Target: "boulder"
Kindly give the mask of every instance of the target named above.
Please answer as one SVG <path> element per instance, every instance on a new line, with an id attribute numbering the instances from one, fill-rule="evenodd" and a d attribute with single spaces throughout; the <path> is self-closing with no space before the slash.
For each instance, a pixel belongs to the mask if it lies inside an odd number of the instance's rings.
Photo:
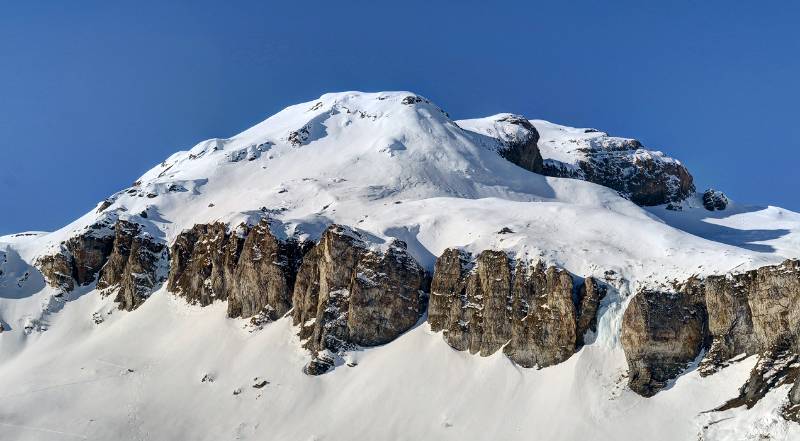
<path id="1" fill-rule="evenodd" d="M 723 192 L 712 189 L 708 189 L 703 193 L 702 198 L 703 205 L 708 211 L 723 210 L 728 206 L 729 200 Z"/>

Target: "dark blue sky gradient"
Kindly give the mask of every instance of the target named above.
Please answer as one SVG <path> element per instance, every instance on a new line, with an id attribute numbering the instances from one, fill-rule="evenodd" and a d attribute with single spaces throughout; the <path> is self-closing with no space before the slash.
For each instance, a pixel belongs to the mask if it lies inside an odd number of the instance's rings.
<path id="1" fill-rule="evenodd" d="M 37 2 L 4 2 L 0 7 L 0 234 L 33 229 L 54 230 L 91 209 L 102 198 L 126 186 L 176 150 L 185 149 L 206 138 L 231 136 L 293 103 L 310 100 L 328 91 L 410 89 L 430 98 L 458 119 L 508 111 L 569 125 L 595 127 L 620 136 L 634 137 L 685 162 L 701 188 L 714 185 L 741 202 L 771 204 L 800 210 L 798 186 L 800 74 L 800 8 L 793 2 L 650 2 L 414 2 L 221 2 L 206 2 Z"/>

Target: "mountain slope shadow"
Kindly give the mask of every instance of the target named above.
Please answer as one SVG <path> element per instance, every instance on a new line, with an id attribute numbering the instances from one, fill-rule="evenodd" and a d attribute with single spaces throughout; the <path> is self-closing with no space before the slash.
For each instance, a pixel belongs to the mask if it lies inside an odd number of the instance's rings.
<path id="1" fill-rule="evenodd" d="M 709 222 L 710 219 L 723 219 L 738 215 L 757 212 L 767 209 L 767 207 L 759 206 L 743 207 L 732 210 L 714 212 L 698 209 L 683 212 L 679 211 L 670 211 L 657 208 L 647 210 L 669 225 L 675 228 L 705 239 L 757 252 L 772 253 L 777 250 L 771 245 L 760 243 L 781 238 L 789 234 L 791 230 L 785 228 L 765 229 L 740 229 Z"/>

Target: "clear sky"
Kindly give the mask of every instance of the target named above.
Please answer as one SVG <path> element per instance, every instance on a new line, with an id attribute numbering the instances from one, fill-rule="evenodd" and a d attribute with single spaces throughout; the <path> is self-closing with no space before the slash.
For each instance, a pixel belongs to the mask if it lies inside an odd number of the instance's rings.
<path id="1" fill-rule="evenodd" d="M 800 8 L 796 2 L 600 2 L 401 1 L 251 2 L 240 1 L 132 2 L 86 1 L 43 2 L 33 1 L 0 3 L 0 234 L 26 230 L 55 230 L 94 207 L 104 197 L 131 184 L 141 174 L 176 150 L 186 149 L 206 138 L 231 136 L 291 104 L 314 99 L 325 92 L 349 90 L 411 90 L 429 97 L 456 119 L 512 112 L 574 126 L 593 127 L 621 136 L 634 137 L 685 162 L 700 189 L 713 185 L 740 202 L 778 205 L 800 211 L 798 184 L 800 152 L 800 25 Z"/>

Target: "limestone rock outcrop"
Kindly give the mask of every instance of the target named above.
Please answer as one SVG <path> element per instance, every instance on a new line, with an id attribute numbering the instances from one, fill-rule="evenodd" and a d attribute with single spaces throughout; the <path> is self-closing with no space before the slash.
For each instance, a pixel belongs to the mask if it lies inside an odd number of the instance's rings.
<path id="1" fill-rule="evenodd" d="M 763 267 L 750 271 L 730 276 L 713 276 L 705 279 L 704 288 L 709 317 L 709 326 L 713 341 L 711 352 L 719 359 L 727 359 L 742 353 L 755 354 L 785 343 L 795 351 L 798 351 L 798 337 L 800 337 L 800 260 L 788 260 L 780 265 Z"/>
<path id="2" fill-rule="evenodd" d="M 679 374 L 697 357 L 704 346 L 707 338 L 707 320 L 702 298 L 679 292 L 675 293 L 644 290 L 636 294 L 628 306 L 623 316 L 621 340 L 629 366 L 629 385 L 632 390 L 646 397 L 652 396 Z"/>
<path id="3" fill-rule="evenodd" d="M 268 220 L 264 219 L 253 227 L 243 224 L 231 231 L 223 223 L 199 224 L 181 233 L 172 246 L 168 284 L 168 289 L 194 303 L 204 306 L 219 300 L 228 300 L 228 316 L 233 317 L 248 317 L 263 313 L 272 321 L 284 315 L 291 307 L 292 288 L 298 267 L 304 251 L 304 245 L 292 239 L 281 241 L 271 232 Z"/>
<path id="4" fill-rule="evenodd" d="M 294 240 L 281 241 L 271 233 L 268 222 L 263 221 L 247 230 L 237 263 L 234 276 L 228 296 L 228 316 L 233 317 L 249 317 L 259 313 L 265 313 L 270 320 L 275 320 L 288 312 L 292 308 L 291 297 L 296 275 L 306 247 Z"/>
<path id="5" fill-rule="evenodd" d="M 83 231 L 60 244 L 57 252 L 51 255 L 42 256 L 37 260 L 36 265 L 42 273 L 47 283 L 66 292 L 72 291 L 76 286 L 83 286 L 92 283 L 112 252 L 114 239 L 114 222 L 110 219 L 105 219 L 88 227 Z"/>
<path id="6" fill-rule="evenodd" d="M 489 144 L 503 157 L 515 164 L 532 172 L 550 176 L 585 180 L 614 189 L 622 196 L 639 205 L 648 206 L 665 204 L 682 201 L 695 191 L 692 176 L 684 165 L 658 151 L 646 149 L 638 140 L 611 136 L 594 129 L 576 129 L 555 125 L 544 121 L 532 122 L 521 116 L 510 114 L 500 114 L 488 118 L 459 121 L 459 125 L 470 132 L 499 141 L 499 147 Z"/>
<path id="7" fill-rule="evenodd" d="M 707 189 L 702 196 L 703 207 L 710 211 L 723 210 L 728 206 L 729 200 L 726 195 L 722 192 L 717 190 L 711 189 Z"/>
<path id="8" fill-rule="evenodd" d="M 323 234 L 320 240 L 305 256 L 298 272 L 294 288 L 292 317 L 295 325 L 300 326 L 300 334 L 315 357 L 306 369 L 309 374 L 322 374 L 333 365 L 332 355 L 340 354 L 356 345 L 369 346 L 387 343 L 412 327 L 424 313 L 428 280 L 425 271 L 407 251 L 405 243 L 395 240 L 385 252 L 369 250 L 360 233 L 347 227 L 332 225 Z"/>
<path id="9" fill-rule="evenodd" d="M 614 137 L 601 133 L 600 136 L 573 140 L 580 146 L 574 150 L 577 155 L 574 164 L 568 164 L 552 159 L 545 160 L 542 174 L 553 176 L 582 179 L 611 188 L 638 205 L 649 206 L 681 201 L 695 191 L 692 176 L 683 164 L 658 152 L 647 150 L 638 140 Z"/>
<path id="10" fill-rule="evenodd" d="M 170 291 L 186 298 L 188 302 L 205 306 L 217 300 L 226 300 L 232 284 L 233 274 L 244 241 L 242 235 L 228 231 L 227 225 L 220 223 L 198 224 L 179 234 L 171 248 L 168 287 Z"/>
<path id="11" fill-rule="evenodd" d="M 500 155 L 515 164 L 523 168 L 536 173 L 542 173 L 543 169 L 543 159 L 538 147 L 539 134 L 535 127 L 528 120 L 523 117 L 515 115 L 504 115 L 497 120 L 497 124 L 501 127 L 504 125 L 510 129 L 498 131 L 499 139 L 504 143 L 504 148 L 499 151 Z"/>
<path id="12" fill-rule="evenodd" d="M 119 220 L 115 225 L 112 251 L 105 264 L 100 271 L 97 286 L 100 290 L 116 293 L 115 301 L 119 303 L 119 308 L 132 311 L 143 303 L 156 287 L 160 285 L 166 279 L 168 255 L 166 244 L 156 239 L 146 232 L 141 225 L 129 221 Z"/>
<path id="13" fill-rule="evenodd" d="M 773 388 L 794 380 L 797 374 L 793 364 L 800 351 L 800 260 L 788 260 L 779 265 L 767 266 L 741 273 L 690 279 L 672 293 L 643 291 L 634 296 L 625 312 L 622 325 L 622 341 L 630 369 L 630 386 L 636 392 L 646 396 L 654 394 L 679 373 L 706 347 L 707 353 L 700 365 L 700 375 L 710 375 L 741 355 L 758 355 L 760 360 L 737 399 L 731 401 L 730 406 L 743 405 L 751 406 Z"/>
<path id="14" fill-rule="evenodd" d="M 117 215 L 109 215 L 88 227 L 83 231 L 61 243 L 57 253 L 40 257 L 36 263 L 48 284 L 68 293 L 78 286 L 88 285 L 96 280 L 98 288 L 106 294 L 115 293 L 115 300 L 122 309 L 131 310 L 139 306 L 159 284 L 166 280 L 166 268 L 168 257 L 166 244 L 147 233 L 142 225 L 126 220 L 118 219 Z"/>
<path id="15" fill-rule="evenodd" d="M 589 293 L 580 299 L 575 299 L 573 277 L 563 269 L 519 261 L 512 270 L 512 263 L 504 252 L 489 250 L 482 251 L 473 261 L 470 255 L 456 249 L 447 249 L 437 260 L 432 283 L 428 319 L 433 331 L 442 331 L 445 341 L 456 350 L 465 350 L 485 356 L 490 355 L 501 349 L 514 362 L 524 367 L 544 367 L 559 363 L 570 357 L 584 341 L 578 329 L 588 330 L 596 319 L 586 316 L 595 315 L 602 296 L 593 278 L 587 279 L 588 287 L 577 292 Z M 579 310 L 587 315 L 579 315 Z"/>

